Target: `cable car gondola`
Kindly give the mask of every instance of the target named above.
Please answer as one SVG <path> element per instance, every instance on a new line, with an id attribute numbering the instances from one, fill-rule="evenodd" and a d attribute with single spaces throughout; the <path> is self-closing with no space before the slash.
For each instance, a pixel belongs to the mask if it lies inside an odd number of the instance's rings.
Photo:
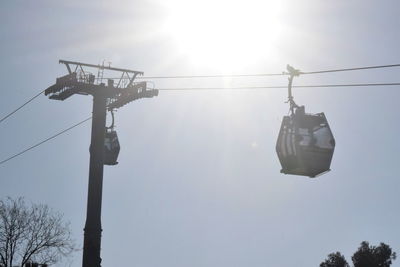
<path id="1" fill-rule="evenodd" d="M 291 92 L 291 88 L 293 77 L 298 75 L 300 71 L 287 67 L 290 75 L 289 82 L 289 91 L 290 115 L 283 118 L 276 146 L 276 151 L 282 167 L 281 173 L 288 174 L 315 177 L 329 171 L 335 146 L 335 140 L 332 133 L 324 113 L 310 114 L 306 114 L 304 106 L 297 106 L 294 101 Z"/>
<path id="2" fill-rule="evenodd" d="M 330 170 L 330 166 L 335 146 L 335 141 L 324 113 L 312 114 L 306 114 L 304 110 L 304 106 L 296 109 L 295 114 L 284 117 L 282 123 L 277 142 L 276 149 L 282 168 L 281 172 L 285 174 L 290 174 L 314 177 Z"/>
<path id="3" fill-rule="evenodd" d="M 119 163 L 117 161 L 120 149 L 120 145 L 119 143 L 117 134 L 115 130 L 111 129 L 106 129 L 105 137 L 104 142 L 104 155 L 103 162 L 104 160 L 104 165 L 115 165 Z"/>
<path id="4" fill-rule="evenodd" d="M 117 134 L 115 130 L 114 129 L 114 114 L 112 110 L 111 111 L 112 119 L 112 123 L 110 127 L 106 127 L 105 131 L 104 144 L 104 152 L 103 161 L 104 165 L 115 165 L 119 163 L 117 161 L 120 149 L 120 146 Z"/>

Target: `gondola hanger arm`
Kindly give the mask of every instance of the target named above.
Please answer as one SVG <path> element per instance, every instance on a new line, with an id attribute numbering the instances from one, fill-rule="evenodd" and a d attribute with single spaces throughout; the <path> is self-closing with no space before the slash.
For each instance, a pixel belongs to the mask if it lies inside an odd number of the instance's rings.
<path id="1" fill-rule="evenodd" d="M 298 106 L 294 101 L 294 98 L 292 93 L 292 89 L 293 79 L 301 74 L 300 70 L 294 68 L 288 64 L 287 67 L 287 71 L 289 72 L 284 72 L 284 74 L 288 74 L 289 75 L 288 82 L 288 101 L 287 101 L 290 105 L 290 110 L 292 114 L 294 113 L 294 109 L 299 107 Z"/>
<path id="2" fill-rule="evenodd" d="M 114 114 L 114 110 L 110 110 L 112 121 L 110 126 L 108 127 L 106 126 L 107 129 L 111 129 L 111 131 L 114 127 L 114 120 L 115 122 Z"/>

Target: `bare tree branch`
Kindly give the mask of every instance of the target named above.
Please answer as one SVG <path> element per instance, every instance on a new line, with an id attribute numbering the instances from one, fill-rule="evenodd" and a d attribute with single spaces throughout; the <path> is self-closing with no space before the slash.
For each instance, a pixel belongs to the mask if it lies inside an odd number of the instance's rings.
<path id="1" fill-rule="evenodd" d="M 62 215 L 53 211 L 46 205 L 40 205 L 32 204 L 28 207 L 22 198 L 14 199 L 8 198 L 0 201 L 0 265 L 7 267 L 12 267 L 14 262 L 19 262 L 21 266 L 29 262 L 38 262 L 42 264 L 53 264 L 60 260 L 62 256 L 67 256 L 75 250 L 75 246 L 72 240 L 69 225 L 63 222 Z"/>

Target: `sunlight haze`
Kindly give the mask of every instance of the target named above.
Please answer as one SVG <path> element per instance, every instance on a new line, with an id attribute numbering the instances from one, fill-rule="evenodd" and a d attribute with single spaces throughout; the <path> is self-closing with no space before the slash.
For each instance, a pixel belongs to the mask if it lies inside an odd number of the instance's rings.
<path id="1" fill-rule="evenodd" d="M 316 178 L 283 174 L 275 148 L 283 116 L 288 114 L 288 76 L 228 76 L 252 74 L 283 74 L 288 64 L 304 72 L 381 65 L 400 64 L 400 25 L 398 0 L 298 1 L 292 0 L 274 1 L 182 0 L 52 1 L 48 0 L 26 1 L 17 0 L 0 2 L 1 99 L 0 119 L 69 72 L 60 59 L 134 70 L 145 72 L 137 81 L 148 81 L 148 88 L 160 89 L 158 97 L 137 99 L 115 111 L 115 126 L 121 147 L 117 165 L 104 167 L 102 213 L 101 266 L 168 267 L 317 267 L 329 253 L 340 251 L 350 264 L 352 255 L 364 240 L 375 246 L 384 241 L 400 254 L 399 134 L 398 101 L 400 86 L 317 87 L 293 88 L 294 101 L 312 115 L 324 111 L 336 141 L 330 172 Z M 28 202 L 46 204 L 63 214 L 70 223 L 76 244 L 82 248 L 87 203 L 91 122 L 89 121 L 0 165 L 0 193 L 2 198 L 24 196 Z M 1 161 L 91 116 L 93 96 L 76 94 L 64 101 L 56 101 L 42 95 L 0 123 Z M 400 82 L 400 68 L 374 69 L 294 76 L 293 86 Z M 82 249 L 55 266 L 66 267 L 82 267 Z M 104 72 L 104 78 L 119 77 L 120 73 Z M 242 89 L 266 86 L 282 86 L 274 89 Z M 391 267 L 400 267 L 400 260 L 395 260 Z M 90 71 L 97 76 L 99 71 L 95 68 Z M 108 113 L 107 126 L 112 122 Z"/>

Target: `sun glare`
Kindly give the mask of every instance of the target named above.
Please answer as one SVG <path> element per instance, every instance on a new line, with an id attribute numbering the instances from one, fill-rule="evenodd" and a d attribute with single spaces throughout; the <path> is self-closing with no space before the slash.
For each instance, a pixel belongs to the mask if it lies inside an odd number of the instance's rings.
<path id="1" fill-rule="evenodd" d="M 279 36 L 281 25 L 280 11 L 281 5 L 278 0 L 252 0 L 246 1 L 224 0 L 205 0 L 201 1 L 179 0 L 168 1 L 167 11 L 167 20 L 165 24 L 166 34 L 171 35 L 179 52 L 196 64 L 212 66 L 220 69 L 229 70 L 236 65 L 247 65 L 262 57 L 276 56 L 276 47 Z"/>

